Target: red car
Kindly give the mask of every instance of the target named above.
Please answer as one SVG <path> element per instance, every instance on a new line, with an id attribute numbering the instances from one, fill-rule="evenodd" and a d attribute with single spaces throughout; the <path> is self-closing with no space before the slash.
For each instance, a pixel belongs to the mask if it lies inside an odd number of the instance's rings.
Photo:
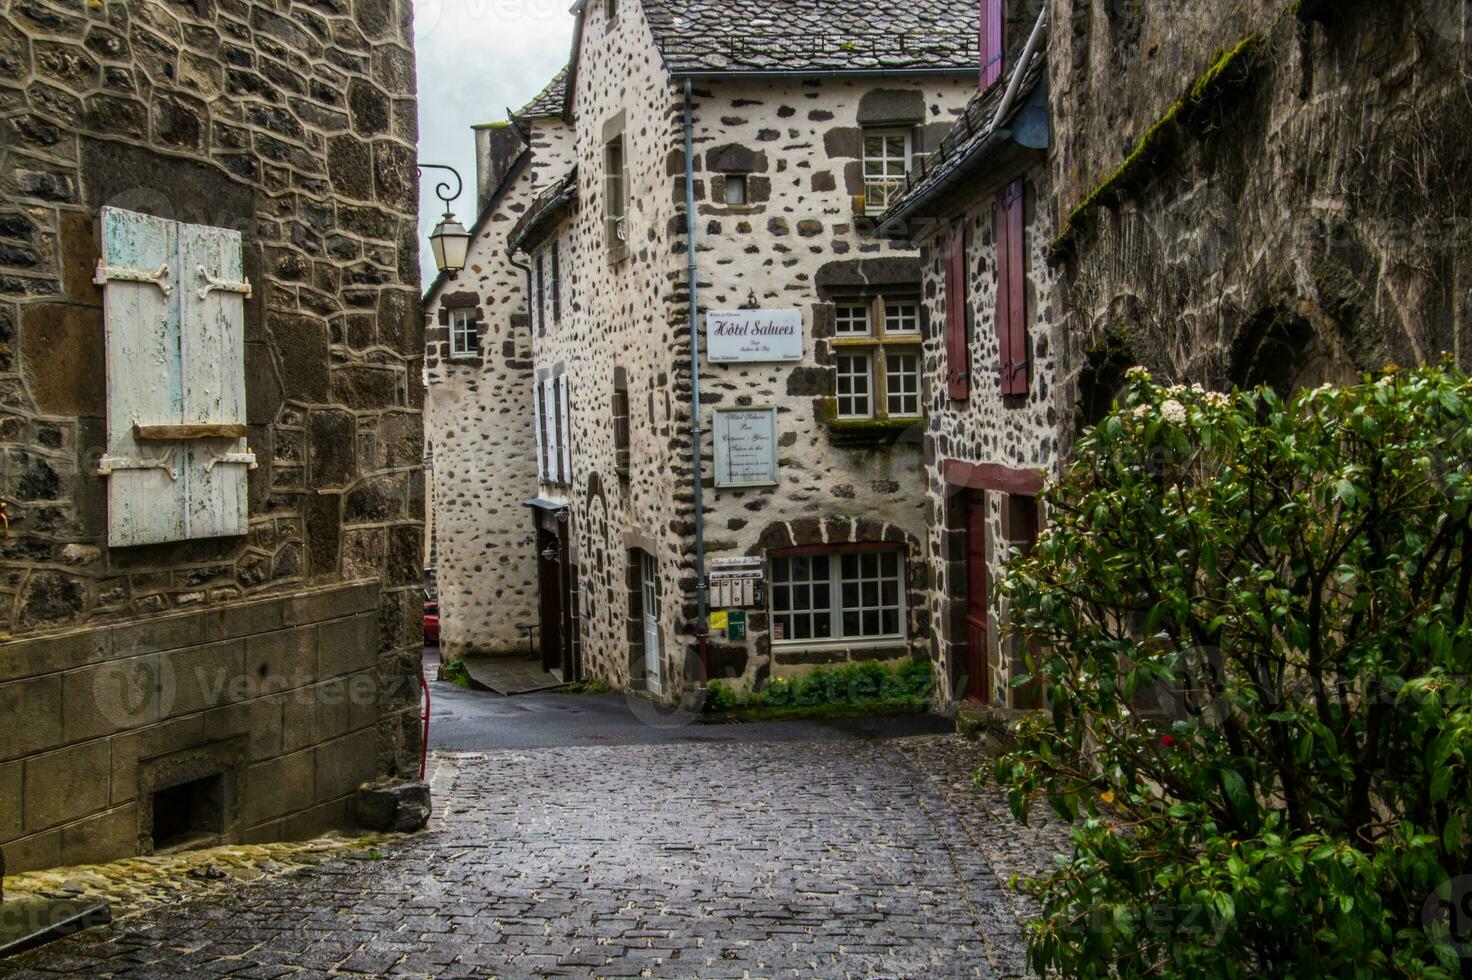
<path id="1" fill-rule="evenodd" d="M 424 620 L 423 624 L 424 642 L 428 645 L 439 645 L 440 636 L 438 603 L 436 599 L 432 598 L 426 593 L 424 605 Z"/>

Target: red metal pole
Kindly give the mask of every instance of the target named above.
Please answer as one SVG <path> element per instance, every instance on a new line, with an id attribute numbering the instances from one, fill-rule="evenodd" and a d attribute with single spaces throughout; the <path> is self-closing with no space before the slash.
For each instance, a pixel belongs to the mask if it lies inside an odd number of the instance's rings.
<path id="1" fill-rule="evenodd" d="M 424 780 L 427 764 L 427 752 L 430 728 L 431 698 L 430 688 L 421 669 L 420 676 L 421 684 L 424 700 L 424 709 L 421 719 L 423 723 L 423 733 L 421 751 L 421 758 L 420 781 Z"/>

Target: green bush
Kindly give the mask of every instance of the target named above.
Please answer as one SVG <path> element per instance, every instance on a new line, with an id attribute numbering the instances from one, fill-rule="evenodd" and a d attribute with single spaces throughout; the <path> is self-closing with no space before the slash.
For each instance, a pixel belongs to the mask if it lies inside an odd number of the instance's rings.
<path id="1" fill-rule="evenodd" d="M 706 712 L 725 713 L 738 709 L 751 710 L 817 708 L 852 705 L 881 705 L 889 703 L 912 707 L 930 698 L 933 692 L 933 678 L 930 663 L 909 659 L 900 668 L 873 662 L 833 667 L 818 667 L 806 674 L 793 678 L 773 678 L 756 694 L 738 694 L 726 683 L 718 680 L 710 682 L 706 702 Z"/>
<path id="2" fill-rule="evenodd" d="M 443 663 L 440 670 L 441 678 L 446 681 L 468 689 L 472 686 L 467 668 L 462 660 L 451 660 Z"/>
<path id="3" fill-rule="evenodd" d="M 1031 668 L 1047 687 L 1052 714 L 1024 726 L 1018 747 L 995 770 L 1019 816 L 1038 793 L 1075 828 L 1071 859 L 1037 884 L 1043 913 L 1030 929 L 1029 954 L 1037 969 L 1072 976 L 1467 976 L 1448 922 L 1460 926 L 1471 874 L 1472 628 L 1469 624 L 1472 388 L 1464 375 L 1443 367 L 1390 374 L 1362 385 L 1306 391 L 1288 403 L 1266 390 L 1230 395 L 1154 385 L 1136 368 L 1125 403 L 1081 440 L 1066 476 L 1049 493 L 1053 521 L 1027 559 L 1014 559 L 998 586 L 1022 631 L 1037 641 Z"/>

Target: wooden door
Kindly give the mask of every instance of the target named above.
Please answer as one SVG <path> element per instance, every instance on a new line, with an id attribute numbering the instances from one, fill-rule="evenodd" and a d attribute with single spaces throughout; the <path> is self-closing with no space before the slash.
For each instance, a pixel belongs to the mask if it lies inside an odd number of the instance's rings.
<path id="1" fill-rule="evenodd" d="M 557 535 L 543 528 L 539 528 L 537 534 L 541 648 L 543 669 L 547 671 L 560 670 L 563 666 L 563 623 L 560 542 Z"/>
<path id="2" fill-rule="evenodd" d="M 640 558 L 643 623 L 643 641 L 646 670 L 646 681 L 649 692 L 658 695 L 663 694 L 662 655 L 662 636 L 659 617 L 658 574 L 656 559 L 647 552 L 640 552 Z"/>
<path id="3" fill-rule="evenodd" d="M 965 623 L 968 665 L 967 696 L 972 700 L 987 702 L 990 698 L 987 658 L 988 652 L 989 616 L 986 523 L 986 497 L 982 491 L 970 491 L 966 501 L 966 561 L 967 583 Z"/>

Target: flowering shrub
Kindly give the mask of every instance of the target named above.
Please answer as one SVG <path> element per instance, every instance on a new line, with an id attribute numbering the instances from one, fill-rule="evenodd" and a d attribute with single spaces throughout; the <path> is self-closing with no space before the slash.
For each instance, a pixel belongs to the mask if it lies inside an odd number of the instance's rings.
<path id="1" fill-rule="evenodd" d="M 1471 884 L 1472 628 L 1469 624 L 1472 390 L 1467 378 L 1446 366 L 1387 375 L 1359 386 L 1310 390 L 1286 402 L 1266 389 L 1232 395 L 1153 384 L 1143 369 L 1132 370 L 1126 403 L 1081 439 L 1067 475 L 1049 493 L 1052 522 L 1028 558 L 1013 560 L 999 584 L 1020 631 L 1035 639 L 1031 668 L 1047 687 L 1051 713 L 1023 725 L 1018 746 L 995 770 L 1019 816 L 1040 796 L 1075 827 L 1072 857 L 1037 885 L 1043 910 L 1028 939 L 1034 966 L 1072 976 L 1467 976 Z"/>

